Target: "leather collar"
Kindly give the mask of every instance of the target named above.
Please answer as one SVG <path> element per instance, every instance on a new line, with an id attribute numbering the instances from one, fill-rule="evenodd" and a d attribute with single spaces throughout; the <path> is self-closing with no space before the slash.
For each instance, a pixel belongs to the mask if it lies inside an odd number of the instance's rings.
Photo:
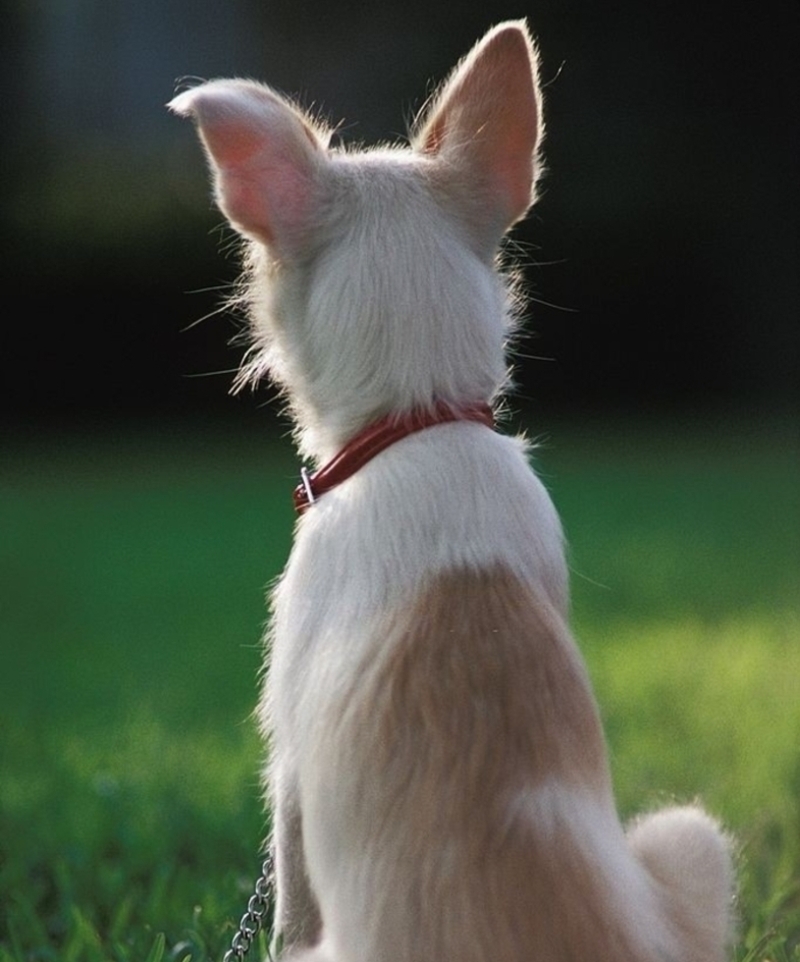
<path id="1" fill-rule="evenodd" d="M 401 414 L 392 414 L 373 422 L 349 441 L 336 456 L 313 473 L 309 473 L 304 467 L 301 471 L 301 481 L 294 490 L 293 497 L 297 513 L 302 514 L 325 493 L 352 476 L 373 458 L 394 443 L 412 434 L 436 425 L 458 421 L 471 421 L 494 428 L 494 418 L 490 405 L 484 402 L 457 407 L 440 402 L 430 409 L 417 409 Z"/>

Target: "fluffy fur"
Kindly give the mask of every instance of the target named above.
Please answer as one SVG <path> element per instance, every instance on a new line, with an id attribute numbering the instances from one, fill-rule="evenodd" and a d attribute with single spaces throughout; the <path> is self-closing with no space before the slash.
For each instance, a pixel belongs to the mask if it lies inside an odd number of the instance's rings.
<path id="1" fill-rule="evenodd" d="M 695 807 L 671 809 L 643 819 L 625 834 L 615 812 L 599 717 L 583 665 L 567 626 L 568 584 L 560 524 L 545 489 L 530 468 L 523 444 L 474 423 L 456 422 L 424 430 L 398 442 L 313 506 L 299 521 L 290 562 L 272 597 L 271 663 L 260 712 L 272 752 L 268 778 L 274 812 L 278 878 L 277 925 L 286 946 L 306 962 L 722 962 L 728 937 L 731 869 L 726 839 L 711 818 Z M 249 242 L 249 291 L 255 339 L 244 377 L 270 375 L 286 389 L 303 455 L 323 462 L 376 417 L 444 402 L 454 407 L 497 399 L 507 383 L 505 348 L 513 318 L 513 297 L 495 262 L 501 237 L 532 203 L 543 127 L 536 52 L 524 23 L 512 22 L 490 31 L 441 87 L 412 135 L 410 147 L 357 152 L 328 149 L 328 132 L 272 89 L 246 81 L 213 81 L 176 97 L 171 108 L 195 119 L 213 172 L 217 203 Z"/>

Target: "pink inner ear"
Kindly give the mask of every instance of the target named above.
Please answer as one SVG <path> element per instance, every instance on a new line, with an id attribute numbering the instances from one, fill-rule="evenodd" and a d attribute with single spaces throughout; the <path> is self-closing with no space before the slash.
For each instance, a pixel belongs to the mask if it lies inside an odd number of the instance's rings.
<path id="1" fill-rule="evenodd" d="M 264 138 L 264 132 L 248 125 L 224 120 L 218 124 L 208 123 L 201 126 L 203 138 L 218 167 L 233 168 L 245 164 L 258 150 Z"/>
<path id="2" fill-rule="evenodd" d="M 322 146 L 314 131 L 296 109 L 266 87 L 254 83 L 238 81 L 221 81 L 208 84 L 180 97 L 175 109 L 194 115 L 214 173 L 216 201 L 235 228 L 278 249 L 287 249 L 307 227 L 314 199 L 317 174 L 322 157 Z"/>
<path id="3" fill-rule="evenodd" d="M 538 138 L 538 107 L 533 88 L 530 84 L 518 91 L 518 96 L 514 103 L 514 108 L 495 114 L 496 131 L 494 142 L 490 137 L 483 141 L 484 163 L 494 177 L 500 192 L 508 198 L 510 218 L 514 221 L 523 216 L 531 205 L 535 175 L 534 168 L 534 156 Z"/>
<path id="4" fill-rule="evenodd" d="M 496 211 L 486 211 L 488 223 L 498 216 L 506 227 L 524 215 L 531 203 L 534 180 L 534 157 L 539 137 L 539 104 L 537 92 L 535 53 L 523 25 L 509 23 L 489 33 L 468 56 L 445 85 L 417 139 L 417 148 L 451 161 L 473 181 L 497 200 Z"/>
<path id="5" fill-rule="evenodd" d="M 274 247 L 285 247 L 305 226 L 309 219 L 312 191 L 307 179 L 289 166 L 271 165 L 266 157 L 263 166 L 259 166 L 259 158 L 250 154 L 249 163 L 242 165 L 235 164 L 218 170 L 216 185 L 218 203 L 233 225 L 242 231 Z"/>

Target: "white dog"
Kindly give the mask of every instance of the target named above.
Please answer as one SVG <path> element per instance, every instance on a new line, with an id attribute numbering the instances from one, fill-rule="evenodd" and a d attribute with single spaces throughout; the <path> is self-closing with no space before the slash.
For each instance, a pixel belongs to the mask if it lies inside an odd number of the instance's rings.
<path id="1" fill-rule="evenodd" d="M 242 378 L 269 374 L 286 389 L 302 454 L 325 466 L 305 480 L 296 498 L 302 513 L 288 567 L 274 593 L 269 677 L 260 711 L 269 744 L 278 882 L 277 924 L 286 946 L 311 962 L 720 962 L 728 940 L 732 874 L 727 841 L 713 821 L 698 808 L 673 808 L 645 818 L 625 833 L 616 815 L 599 717 L 582 661 L 567 626 L 568 586 L 560 524 L 547 493 L 530 468 L 523 443 L 492 430 L 490 409 L 507 383 L 504 350 L 514 318 L 510 285 L 497 268 L 497 249 L 506 230 L 526 213 L 533 199 L 543 122 L 536 53 L 524 22 L 493 28 L 461 63 L 424 113 L 407 147 L 359 152 L 328 148 L 328 130 L 266 86 L 239 80 L 211 82 L 177 96 L 170 107 L 195 119 L 213 171 L 217 202 L 233 226 L 248 239 L 247 268 L 254 341 Z"/>

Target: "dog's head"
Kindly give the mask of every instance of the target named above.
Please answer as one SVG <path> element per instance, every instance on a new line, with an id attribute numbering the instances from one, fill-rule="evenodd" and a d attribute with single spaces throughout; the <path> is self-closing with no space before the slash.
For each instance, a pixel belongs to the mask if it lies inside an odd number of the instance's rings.
<path id="1" fill-rule="evenodd" d="M 242 80 L 213 81 L 181 94 L 170 103 L 171 110 L 195 119 L 212 169 L 217 203 L 235 229 L 251 241 L 247 257 L 254 344 L 240 380 L 254 379 L 267 371 L 288 390 L 305 454 L 326 457 L 372 417 L 446 401 L 454 404 L 492 399 L 507 380 L 504 350 L 512 312 L 510 289 L 494 268 L 498 246 L 507 229 L 525 214 L 533 200 L 542 127 L 536 56 L 525 25 L 517 22 L 499 25 L 482 39 L 442 86 L 414 128 L 409 147 L 358 151 L 328 148 L 329 131 L 269 87 Z"/>

